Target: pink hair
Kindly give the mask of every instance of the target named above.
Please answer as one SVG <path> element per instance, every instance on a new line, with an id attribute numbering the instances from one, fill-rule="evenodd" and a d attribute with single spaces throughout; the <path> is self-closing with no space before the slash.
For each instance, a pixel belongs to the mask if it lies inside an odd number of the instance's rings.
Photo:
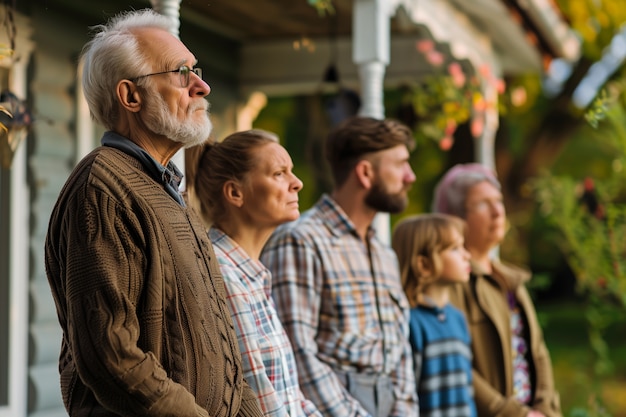
<path id="1" fill-rule="evenodd" d="M 495 171 L 488 167 L 479 163 L 467 163 L 465 164 L 457 164 L 447 171 L 435 187 L 435 193 L 432 207 L 434 212 L 445 213 L 451 213 L 452 208 L 449 205 L 449 193 L 451 188 L 455 188 L 456 183 L 463 177 L 476 178 L 476 180 L 486 180 L 495 185 L 499 190 L 500 185 Z M 468 190 L 461 190 L 465 192 Z"/>

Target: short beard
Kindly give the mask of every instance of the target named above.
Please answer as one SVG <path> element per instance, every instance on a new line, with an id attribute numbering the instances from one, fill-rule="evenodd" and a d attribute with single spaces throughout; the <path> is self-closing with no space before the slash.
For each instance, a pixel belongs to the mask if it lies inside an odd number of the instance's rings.
<path id="1" fill-rule="evenodd" d="M 404 195 L 400 193 L 393 194 L 388 193 L 381 182 L 375 182 L 372 186 L 365 198 L 365 204 L 371 208 L 379 212 L 383 212 L 392 214 L 396 214 L 404 211 L 408 204 L 408 198 Z"/>
<path id="2" fill-rule="evenodd" d="M 172 115 L 164 99 L 159 94 L 151 94 L 146 102 L 146 109 L 144 121 L 148 128 L 157 134 L 162 135 L 175 142 L 182 143 L 184 148 L 188 148 L 202 143 L 209 139 L 212 129 L 212 123 L 210 119 L 208 109 L 210 104 L 205 100 L 199 101 L 191 105 L 188 110 L 185 121 L 181 122 Z M 194 112 L 200 109 L 205 110 L 205 119 L 198 123 L 194 123 L 188 120 Z"/>

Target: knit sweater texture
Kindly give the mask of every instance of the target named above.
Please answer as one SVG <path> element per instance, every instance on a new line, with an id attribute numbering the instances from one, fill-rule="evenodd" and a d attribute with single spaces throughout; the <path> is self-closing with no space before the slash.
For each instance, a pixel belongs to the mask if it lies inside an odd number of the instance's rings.
<path id="1" fill-rule="evenodd" d="M 63 401 L 70 416 L 169 416 L 254 417 L 262 415 L 255 394 L 244 380 L 237 340 L 225 298 L 224 284 L 210 242 L 200 221 L 192 212 L 173 199 L 136 158 L 114 148 L 100 147 L 85 157 L 73 171 L 62 190 L 51 217 L 45 247 L 46 270 L 63 333 L 59 365 Z"/>

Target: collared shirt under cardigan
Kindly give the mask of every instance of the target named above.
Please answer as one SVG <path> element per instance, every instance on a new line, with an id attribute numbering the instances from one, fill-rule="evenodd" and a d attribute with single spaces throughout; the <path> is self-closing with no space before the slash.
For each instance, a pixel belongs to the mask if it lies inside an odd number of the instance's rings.
<path id="1" fill-rule="evenodd" d="M 397 259 L 392 249 L 378 240 L 373 229 L 369 229 L 366 242 L 360 238 L 353 224 L 338 204 L 329 195 L 323 195 L 313 208 L 306 212 L 295 222 L 280 226 L 266 245 L 260 260 L 272 271 L 273 281 L 272 294 L 282 322 L 292 342 L 298 365 L 302 390 L 324 415 L 342 417 L 370 415 L 349 393 L 334 373 L 348 372 L 388 374 L 393 382 L 395 402 L 391 415 L 398 417 L 418 416 L 418 411 L 411 348 L 408 339 L 408 324 L 409 306 L 401 286 Z"/>
<path id="2" fill-rule="evenodd" d="M 271 276 L 268 270 L 260 261 L 252 259 L 241 246 L 218 228 L 212 226 L 208 233 L 219 261 L 226 288 L 228 304 L 230 308 L 241 351 L 245 378 L 256 393 L 265 416 L 278 417 L 299 417 L 310 416 L 321 417 L 314 404 L 305 398 L 299 388 L 297 368 L 290 342 L 280 322 L 271 299 Z"/>
<path id="3" fill-rule="evenodd" d="M 45 246 L 46 270 L 63 332 L 59 366 L 62 397 L 69 414 L 74 417 L 96 415 L 254 417 L 262 416 L 254 393 L 244 379 L 237 340 L 226 301 L 222 277 L 209 240 L 199 218 L 172 194 L 173 183 L 165 184 L 155 161 L 138 156 L 130 141 L 108 131 L 104 137 L 129 146 L 101 146 L 83 158 L 69 177 L 52 212 Z"/>
<path id="4" fill-rule="evenodd" d="M 132 141 L 108 130 L 104 134 L 101 140 L 102 145 L 118 149 L 138 159 L 151 177 L 156 181 L 163 185 L 165 191 L 176 201 L 182 206 L 186 206 L 184 200 L 180 193 L 179 189 L 183 176 L 182 172 L 177 168 L 173 161 L 169 161 L 166 167 L 154 159 L 148 152 Z"/>

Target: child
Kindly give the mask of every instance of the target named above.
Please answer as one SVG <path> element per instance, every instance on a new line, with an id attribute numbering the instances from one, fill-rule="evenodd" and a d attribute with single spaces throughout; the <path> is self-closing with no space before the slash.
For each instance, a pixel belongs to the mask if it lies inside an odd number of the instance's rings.
<path id="1" fill-rule="evenodd" d="M 450 287 L 458 283 L 468 281 L 470 272 L 469 254 L 464 247 L 464 234 L 465 222 L 457 217 L 440 214 L 426 214 L 407 218 L 398 223 L 393 233 L 392 246 L 397 253 L 400 266 L 402 283 L 411 307 L 410 326 L 410 339 L 413 350 L 420 411 L 420 416 L 477 417 L 472 388 L 472 358 L 469 332 L 463 313 L 448 302 Z"/>

